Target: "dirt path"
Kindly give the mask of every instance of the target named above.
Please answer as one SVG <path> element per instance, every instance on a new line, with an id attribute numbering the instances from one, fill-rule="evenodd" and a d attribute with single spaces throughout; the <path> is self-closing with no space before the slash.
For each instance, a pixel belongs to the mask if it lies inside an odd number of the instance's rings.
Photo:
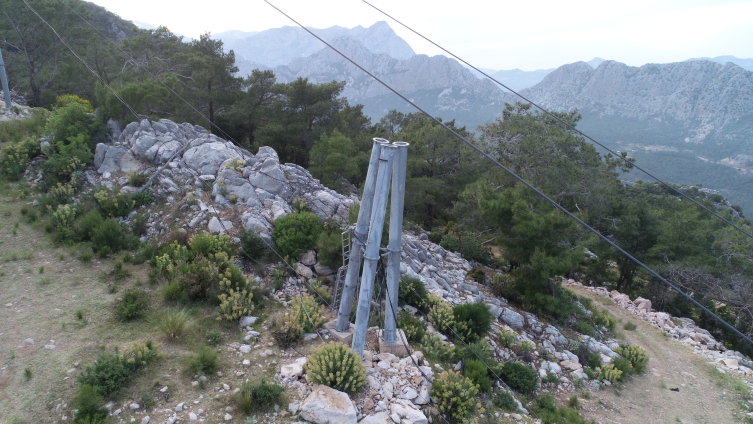
<path id="1" fill-rule="evenodd" d="M 731 389 L 729 379 L 720 378 L 713 366 L 704 358 L 694 353 L 691 348 L 664 336 L 662 332 L 634 316 L 606 297 L 597 295 L 581 287 L 569 286 L 577 294 L 594 299 L 596 304 L 606 309 L 624 322 L 633 322 L 639 326 L 635 331 L 625 331 L 619 323 L 619 330 L 624 336 L 627 343 L 641 345 L 650 356 L 649 372 L 628 381 L 622 388 L 593 392 L 590 400 L 582 400 L 584 417 L 594 420 L 598 423 L 642 424 L 679 422 L 684 423 L 709 423 L 720 424 L 744 422 L 740 406 L 740 396 Z"/>

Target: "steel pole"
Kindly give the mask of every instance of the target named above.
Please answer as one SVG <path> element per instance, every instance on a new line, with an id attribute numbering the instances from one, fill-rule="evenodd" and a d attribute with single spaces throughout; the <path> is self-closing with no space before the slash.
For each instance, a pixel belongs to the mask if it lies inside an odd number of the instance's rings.
<path id="1" fill-rule="evenodd" d="M 371 220 L 367 243 L 365 249 L 363 271 L 359 296 L 355 327 L 352 344 L 352 348 L 363 357 L 364 348 L 372 298 L 372 294 L 377 264 L 379 257 L 379 250 L 385 217 L 390 178 L 392 173 L 392 161 L 396 148 L 390 144 L 382 147 L 380 158 L 374 202 L 371 216 Z"/>
<path id="2" fill-rule="evenodd" d="M 5 64 L 2 57 L 2 53 L 0 49 L 0 79 L 2 86 L 6 107 L 9 108 L 11 107 L 11 96 L 8 83 L 7 76 L 5 70 Z"/>
<path id="3" fill-rule="evenodd" d="M 350 326 L 350 315 L 360 270 L 364 243 L 367 238 L 379 165 L 381 150 L 383 145 L 388 145 L 389 141 L 379 138 L 374 138 L 370 161 L 364 185 L 364 189 L 355 230 L 352 238 L 351 249 L 349 256 L 349 262 L 341 297 L 335 329 L 342 332 L 348 331 Z"/>
<path id="4" fill-rule="evenodd" d="M 388 342 L 396 341 L 396 319 L 395 315 L 397 310 L 400 273 L 401 249 L 405 185 L 407 161 L 407 149 L 410 143 L 402 142 L 395 142 L 396 152 L 393 159 L 392 188 L 390 207 L 390 218 L 387 275 L 386 281 L 388 298 L 386 302 L 387 312 L 385 316 L 385 326 L 383 334 L 383 339 Z"/>

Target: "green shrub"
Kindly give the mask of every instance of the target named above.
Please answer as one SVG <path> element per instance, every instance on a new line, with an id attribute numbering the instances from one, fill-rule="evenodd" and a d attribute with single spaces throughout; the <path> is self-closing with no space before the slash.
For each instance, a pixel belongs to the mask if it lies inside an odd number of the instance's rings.
<path id="1" fill-rule="evenodd" d="M 128 176 L 128 185 L 130 186 L 139 188 L 146 184 L 149 178 L 146 174 L 136 173 L 130 173 Z"/>
<path id="2" fill-rule="evenodd" d="M 284 391 L 284 387 L 274 383 L 269 383 L 263 379 L 258 383 L 247 382 L 243 384 L 239 393 L 240 403 L 239 401 L 241 411 L 246 414 L 256 411 L 256 407 L 268 407 L 274 404 L 279 398 Z"/>
<path id="3" fill-rule="evenodd" d="M 486 304 L 480 303 L 469 303 L 456 305 L 453 309 L 453 315 L 456 322 L 465 322 L 471 333 L 471 339 L 484 337 L 490 330 L 494 317 L 489 310 Z"/>
<path id="4" fill-rule="evenodd" d="M 147 294 L 139 290 L 132 290 L 125 293 L 120 301 L 116 303 L 115 317 L 122 322 L 131 321 L 142 318 L 145 315 L 149 305 L 149 302 Z"/>
<path id="5" fill-rule="evenodd" d="M 147 224 L 147 217 L 137 212 L 131 219 L 130 224 L 130 230 L 134 235 L 138 236 L 142 236 L 146 234 L 148 229 Z"/>
<path id="6" fill-rule="evenodd" d="M 213 349 L 205 345 L 201 345 L 195 357 L 190 360 L 189 367 L 194 373 L 203 374 L 212 374 L 218 370 L 218 353 Z"/>
<path id="7" fill-rule="evenodd" d="M 194 256 L 199 255 L 210 258 L 214 257 L 219 253 L 224 253 L 229 257 L 234 254 L 235 248 L 229 236 L 224 234 L 216 236 L 205 232 L 195 234 L 190 240 L 189 245 L 190 251 Z"/>
<path id="8" fill-rule="evenodd" d="M 328 220 L 323 223 L 323 229 L 317 241 L 316 245 L 317 257 L 319 262 L 332 269 L 336 270 L 343 265 L 342 248 L 342 230 L 339 225 L 335 222 Z"/>
<path id="9" fill-rule="evenodd" d="M 510 387 L 523 393 L 530 393 L 535 390 L 538 379 L 538 375 L 535 369 L 518 362 L 505 362 L 501 368 L 500 378 Z"/>
<path id="10" fill-rule="evenodd" d="M 541 380 L 542 385 L 543 384 L 557 384 L 559 383 L 559 379 L 555 374 L 550 372 L 551 373 L 547 373 L 546 377 Z"/>
<path id="11" fill-rule="evenodd" d="M 399 282 L 398 291 L 398 304 L 407 304 L 412 306 L 421 308 L 425 306 L 423 299 L 428 297 L 427 291 L 423 282 L 419 279 L 406 276 L 403 276 Z"/>
<path id="12" fill-rule="evenodd" d="M 637 325 L 634 323 L 630 321 L 629 321 L 624 324 L 624 329 L 628 331 L 633 331 L 637 329 Z"/>
<path id="13" fill-rule="evenodd" d="M 488 369 L 482 362 L 476 359 L 467 359 L 465 363 L 465 367 L 463 371 L 465 377 L 478 386 L 480 392 L 487 393 L 491 391 L 492 385 L 488 375 Z"/>
<path id="14" fill-rule="evenodd" d="M 587 424 L 588 422 L 580 416 L 578 412 L 573 409 L 560 407 L 557 406 L 553 397 L 548 394 L 543 394 L 530 404 L 530 408 L 536 413 L 544 424 Z"/>
<path id="15" fill-rule="evenodd" d="M 74 420 L 75 424 L 88 424 L 105 421 L 109 414 L 108 409 L 103 406 L 104 402 L 102 397 L 93 386 L 84 383 L 80 388 L 75 398 L 72 400 L 71 405 L 74 409 L 77 409 Z"/>
<path id="16" fill-rule="evenodd" d="M 328 343 L 312 351 L 306 365 L 306 371 L 309 381 L 319 384 L 323 384 L 340 391 L 351 393 L 356 391 L 366 383 L 365 368 L 362 363 L 362 358 L 347 346 L 341 343 Z"/>
<path id="17" fill-rule="evenodd" d="M 132 349 L 123 354 L 118 354 L 117 349 L 115 354 L 100 354 L 93 366 L 87 367 L 79 376 L 78 380 L 82 385 L 86 384 L 91 386 L 96 389 L 99 393 L 105 396 L 118 392 L 124 389 L 126 384 L 132 377 L 134 372 L 139 368 L 159 356 L 159 351 L 157 346 L 153 346 L 151 342 L 147 342 L 146 344 L 134 343 Z"/>
<path id="18" fill-rule="evenodd" d="M 633 371 L 628 374 L 638 374 L 646 371 L 649 360 L 648 354 L 640 346 L 634 345 L 622 345 L 614 351 L 619 354 L 628 361 Z"/>
<path id="19" fill-rule="evenodd" d="M 602 365 L 601 358 L 601 354 L 598 352 L 593 352 L 588 355 L 588 360 L 587 362 L 588 366 L 595 369 L 600 367 Z"/>
<path id="20" fill-rule="evenodd" d="M 636 373 L 629 360 L 621 357 L 617 357 L 612 359 L 612 364 L 616 370 L 618 370 L 622 373 L 621 376 L 620 381 L 623 381 L 625 377 L 636 374 Z"/>
<path id="21" fill-rule="evenodd" d="M 436 361 L 448 362 L 456 362 L 462 355 L 461 350 L 444 342 L 435 334 L 426 333 L 420 343 L 422 352 L 429 358 Z"/>
<path id="22" fill-rule="evenodd" d="M 517 340 L 517 334 L 514 332 L 503 328 L 499 333 L 500 340 L 503 346 L 507 348 L 512 348 Z"/>
<path id="23" fill-rule="evenodd" d="M 322 281 L 316 280 L 310 285 L 310 289 L 313 293 L 312 294 L 317 302 L 329 304 L 331 300 L 332 296 L 331 292 L 326 288 L 324 287 Z"/>
<path id="24" fill-rule="evenodd" d="M 476 398 L 479 392 L 478 386 L 458 373 L 450 370 L 442 372 L 435 380 L 431 392 L 431 397 L 437 401 L 436 406 L 440 413 L 444 414 L 450 417 L 452 421 L 465 424 L 469 422 L 469 416 L 476 414 L 481 414 L 485 412 L 480 403 Z"/>
<path id="25" fill-rule="evenodd" d="M 180 284 L 177 280 L 173 280 L 168 284 L 163 287 L 162 292 L 163 297 L 166 302 L 178 302 L 188 299 L 183 289 Z"/>
<path id="26" fill-rule="evenodd" d="M 88 385 L 96 389 L 96 391 L 104 395 L 108 395 L 122 390 L 131 377 L 131 371 L 117 355 L 107 354 L 100 354 L 97 359 L 94 365 L 86 368 L 79 378 L 79 382 L 83 385 Z"/>
<path id="27" fill-rule="evenodd" d="M 592 323 L 584 320 L 578 320 L 576 324 L 576 331 L 584 335 L 593 337 L 596 335 L 596 331 Z"/>
<path id="28" fill-rule="evenodd" d="M 222 333 L 218 332 L 210 332 L 206 334 L 206 343 L 209 345 L 216 345 L 221 344 L 224 338 Z"/>
<path id="29" fill-rule="evenodd" d="M 325 310 L 325 306 L 320 304 L 311 296 L 307 294 L 303 294 L 298 299 L 293 301 L 289 316 L 299 322 L 304 333 L 312 333 L 322 325 L 327 320 L 324 316 Z"/>
<path id="30" fill-rule="evenodd" d="M 397 327 L 403 331 L 408 341 L 412 343 L 419 342 L 423 339 L 425 331 L 427 327 L 426 323 L 411 314 L 407 311 L 403 310 L 398 313 L 397 320 Z"/>
<path id="31" fill-rule="evenodd" d="M 246 282 L 245 286 L 240 288 L 235 288 L 230 278 L 231 272 L 229 268 L 219 283 L 220 289 L 223 292 L 217 297 L 220 303 L 218 307 L 218 320 L 234 321 L 250 314 L 254 310 L 253 299 L 253 284 L 250 280 Z"/>
<path id="32" fill-rule="evenodd" d="M 603 327 L 610 331 L 614 331 L 616 324 L 616 319 L 612 316 L 608 312 L 603 310 L 599 310 L 594 313 L 592 317 L 592 321 L 599 327 Z"/>
<path id="33" fill-rule="evenodd" d="M 255 231 L 251 230 L 252 231 L 243 230 L 240 235 L 240 247 L 241 245 L 240 253 L 247 258 L 254 260 L 262 260 L 267 256 L 269 249 L 264 241 Z"/>
<path id="34" fill-rule="evenodd" d="M 435 244 L 439 244 L 444 236 L 444 232 L 438 231 L 432 231 L 428 236 L 429 240 Z"/>
<path id="35" fill-rule="evenodd" d="M 31 160 L 41 152 L 39 139 L 28 138 L 16 144 L 11 144 L 0 151 L 0 174 L 6 179 L 10 181 L 18 181 L 22 176 L 26 170 Z"/>
<path id="36" fill-rule="evenodd" d="M 440 246 L 452 252 L 459 252 L 465 259 L 477 261 L 482 264 L 489 264 L 491 261 L 491 256 L 488 250 L 484 247 L 479 245 L 473 236 L 466 234 L 462 234 L 459 236 L 452 234 L 447 234 L 441 239 Z"/>
<path id="37" fill-rule="evenodd" d="M 129 235 L 117 221 L 113 219 L 105 219 L 95 228 L 91 237 L 91 242 L 93 250 L 101 257 L 105 257 L 130 247 L 134 246 L 136 242 L 133 236 Z"/>
<path id="38" fill-rule="evenodd" d="M 440 295 L 432 292 L 427 301 L 430 306 L 429 317 L 433 325 L 437 330 L 445 335 L 454 339 L 459 339 L 466 340 L 473 339 L 475 335 L 469 327 L 468 321 L 457 321 L 454 316 L 453 309 L 450 304 L 441 299 Z"/>
<path id="39" fill-rule="evenodd" d="M 91 154 L 94 150 L 98 141 L 104 141 L 102 137 L 106 137 L 106 127 L 102 121 L 96 117 L 90 114 L 90 108 L 78 102 L 70 102 L 64 106 L 56 108 L 47 121 L 45 128 L 45 133 L 54 135 L 54 141 L 51 145 L 51 153 L 60 153 L 61 146 L 69 145 L 74 138 L 81 137 L 83 141 L 83 145 Z"/>
<path id="40" fill-rule="evenodd" d="M 598 380 L 606 380 L 613 383 L 622 380 L 623 376 L 623 372 L 619 370 L 613 365 L 606 365 L 598 368 Z"/>
<path id="41" fill-rule="evenodd" d="M 310 212 L 302 212 L 298 213 L 292 213 L 275 220 L 272 235 L 274 240 L 282 254 L 291 258 L 296 258 L 303 253 L 314 248 L 321 233 L 323 226 L 321 218 Z"/>
<path id="42" fill-rule="evenodd" d="M 512 393 L 506 390 L 499 390 L 492 398 L 493 405 L 499 408 L 503 411 L 508 412 L 514 412 L 518 410 L 518 406 Z"/>
<path id="43" fill-rule="evenodd" d="M 581 405 L 577 396 L 578 395 L 572 395 L 568 400 L 568 407 L 569 407 L 575 410 L 579 410 L 581 407 Z"/>
<path id="44" fill-rule="evenodd" d="M 478 283 L 483 283 L 483 282 L 485 278 L 485 274 L 482 268 L 478 267 L 474 267 L 476 268 L 473 268 L 468 272 L 468 276 Z"/>
<path id="45" fill-rule="evenodd" d="M 511 274 L 498 274 L 494 275 L 490 289 L 493 295 L 497 297 L 510 297 L 508 293 L 511 289 L 513 284 L 513 278 Z"/>

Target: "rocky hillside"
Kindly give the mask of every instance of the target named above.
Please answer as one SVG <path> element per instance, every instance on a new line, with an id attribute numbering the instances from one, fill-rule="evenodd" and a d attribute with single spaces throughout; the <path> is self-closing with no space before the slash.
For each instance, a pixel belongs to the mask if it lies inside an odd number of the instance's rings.
<path id="1" fill-rule="evenodd" d="M 467 69 L 454 60 L 443 56 L 416 55 L 406 60 L 395 59 L 386 54 L 375 53 L 354 37 L 342 37 L 331 41 L 335 47 L 398 91 L 415 101 L 433 115 L 448 119 L 453 119 L 473 129 L 478 125 L 491 121 L 504 107 L 504 103 L 513 100 L 488 80 L 479 80 Z M 378 119 L 391 109 L 412 112 L 416 111 L 384 87 L 330 49 L 325 48 L 310 56 L 292 60 L 289 65 L 273 68 L 280 81 L 290 81 L 303 76 L 313 82 L 347 81 L 343 95 L 352 103 L 362 103 L 366 114 Z"/>
<path id="2" fill-rule="evenodd" d="M 323 48 L 323 44 L 299 27 L 286 26 L 281 28 L 275 28 L 259 32 L 246 37 L 239 37 L 236 31 L 231 31 L 214 35 L 214 37 L 223 41 L 225 48 L 234 50 L 237 58 L 270 67 L 286 65 L 293 59 L 310 56 Z M 309 28 L 327 42 L 339 37 L 351 37 L 360 42 L 369 50 L 377 54 L 385 54 L 400 61 L 414 57 L 415 53 L 405 40 L 399 37 L 386 22 L 380 21 L 367 28 L 360 26 L 353 28 L 348 28 L 337 26 L 321 29 Z"/>
<path id="3" fill-rule="evenodd" d="M 592 119 L 603 118 L 612 120 L 619 119 L 642 123 L 646 127 L 663 127 L 672 134 L 665 138 L 667 144 L 687 146 L 702 145 L 708 148 L 720 144 L 731 146 L 749 143 L 753 129 L 753 73 L 731 63 L 723 65 L 707 61 L 698 61 L 664 64 L 650 64 L 639 67 L 631 67 L 615 61 L 605 61 L 595 69 L 583 62 L 579 62 L 562 66 L 550 74 L 539 84 L 523 93 L 550 110 L 567 110 L 576 108 Z"/>

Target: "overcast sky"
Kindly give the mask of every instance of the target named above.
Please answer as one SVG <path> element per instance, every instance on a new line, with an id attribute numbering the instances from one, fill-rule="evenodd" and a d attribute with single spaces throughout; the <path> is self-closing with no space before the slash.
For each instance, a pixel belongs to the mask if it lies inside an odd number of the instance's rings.
<path id="1" fill-rule="evenodd" d="M 587 61 L 595 57 L 616 60 L 633 66 L 680 61 L 693 57 L 734 56 L 753 59 L 753 1 L 715 0 L 654 0 L 606 1 L 602 0 L 444 1 L 372 0 L 374 4 L 476 66 L 494 69 L 546 69 L 581 60 Z M 193 37 L 207 31 L 215 33 L 230 30 L 257 31 L 293 24 L 261 0 L 128 0 L 92 0 L 125 19 L 166 26 L 174 32 Z M 409 32 L 359 0 L 269 0 L 306 26 L 321 28 L 337 25 L 346 27 L 367 26 L 383 19 L 419 53 L 433 55 L 441 53 L 436 48 Z"/>

